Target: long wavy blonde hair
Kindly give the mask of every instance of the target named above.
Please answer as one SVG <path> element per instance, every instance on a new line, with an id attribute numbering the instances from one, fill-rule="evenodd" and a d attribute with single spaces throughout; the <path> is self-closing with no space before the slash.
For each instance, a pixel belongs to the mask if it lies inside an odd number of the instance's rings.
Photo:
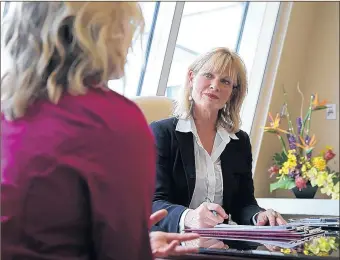
<path id="1" fill-rule="evenodd" d="M 221 125 L 227 129 L 231 133 L 235 133 L 240 130 L 241 120 L 240 114 L 242 105 L 247 92 L 248 85 L 246 68 L 243 61 L 238 54 L 227 48 L 220 47 L 212 50 L 199 56 L 188 68 L 184 84 L 183 85 L 176 100 L 176 103 L 174 111 L 174 115 L 179 118 L 185 119 L 192 115 L 193 100 L 189 100 L 191 93 L 189 78 L 189 74 L 191 70 L 195 76 L 201 72 L 211 72 L 221 74 L 228 73 L 236 84 L 233 89 L 230 99 L 225 105 L 224 108 L 219 111 L 217 124 Z"/>
<path id="2" fill-rule="evenodd" d="M 119 78 L 124 75 L 124 67 L 128 50 L 137 31 L 141 33 L 144 27 L 144 21 L 140 7 L 136 2 L 52 2 L 22 2 L 12 3 L 2 23 L 2 41 L 1 45 L 3 53 L 6 57 L 6 70 L 1 78 L 1 109 L 7 119 L 15 119 L 23 116 L 28 106 L 38 99 L 47 99 L 54 103 L 58 102 L 63 93 L 67 92 L 73 95 L 81 95 L 86 93 L 88 88 L 98 83 L 106 83 L 109 79 Z"/>

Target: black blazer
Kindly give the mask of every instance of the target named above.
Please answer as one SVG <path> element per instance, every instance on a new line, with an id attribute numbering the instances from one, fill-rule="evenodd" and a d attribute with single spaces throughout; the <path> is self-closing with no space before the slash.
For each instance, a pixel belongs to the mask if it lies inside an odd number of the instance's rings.
<path id="1" fill-rule="evenodd" d="M 160 230 L 168 232 L 179 232 L 179 223 L 181 215 L 191 202 L 195 186 L 195 165 L 193 137 L 192 133 L 186 133 L 175 131 L 178 119 L 173 118 L 163 120 L 151 123 L 151 128 L 154 134 L 157 151 L 157 159 L 156 188 L 153 201 L 153 212 L 162 209 L 168 210 L 168 215 L 155 226 L 154 225 L 153 230 Z M 251 146 L 248 134 L 241 130 L 236 135 L 240 140 L 233 140 L 232 138 L 220 156 L 223 179 L 223 207 L 227 214 L 231 214 L 233 221 L 239 224 L 248 225 L 253 224 L 252 217 L 257 213 L 262 210 L 258 205 L 254 197 L 254 191 L 252 175 L 252 159 Z"/>

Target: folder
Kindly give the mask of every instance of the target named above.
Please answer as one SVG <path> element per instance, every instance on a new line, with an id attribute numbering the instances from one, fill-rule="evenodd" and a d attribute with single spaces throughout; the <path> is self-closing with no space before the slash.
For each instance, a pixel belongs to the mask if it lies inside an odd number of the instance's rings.
<path id="1" fill-rule="evenodd" d="M 223 224 L 210 228 L 188 229 L 183 230 L 187 233 L 198 233 L 201 237 L 205 238 L 209 238 L 223 240 L 255 242 L 257 243 L 264 244 L 273 245 L 285 248 L 292 248 L 318 236 L 324 235 L 325 231 L 320 228 L 314 228 L 306 226 L 289 225 L 277 226 L 255 226 L 233 225 L 228 225 Z"/>
<path id="2" fill-rule="evenodd" d="M 338 217 L 331 217 L 327 218 L 309 218 L 293 219 L 289 219 L 289 224 L 293 226 L 293 225 L 298 226 L 303 225 L 311 227 L 319 227 L 326 230 L 339 230 L 340 226 L 340 218 Z"/>

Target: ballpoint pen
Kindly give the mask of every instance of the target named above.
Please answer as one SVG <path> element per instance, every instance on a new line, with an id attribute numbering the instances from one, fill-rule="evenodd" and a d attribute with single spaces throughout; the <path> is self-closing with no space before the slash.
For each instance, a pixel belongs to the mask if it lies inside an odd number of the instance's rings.
<path id="1" fill-rule="evenodd" d="M 217 212 L 214 210 L 209 210 L 215 215 L 213 216 L 217 217 Z M 212 203 L 210 199 L 208 198 L 206 198 L 206 202 L 211 203 Z"/>

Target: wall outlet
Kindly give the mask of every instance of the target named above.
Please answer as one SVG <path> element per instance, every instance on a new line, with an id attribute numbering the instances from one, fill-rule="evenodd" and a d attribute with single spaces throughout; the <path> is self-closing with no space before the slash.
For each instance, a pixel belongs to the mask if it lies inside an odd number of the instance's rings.
<path id="1" fill-rule="evenodd" d="M 329 120 L 336 120 L 336 104 L 327 104 L 326 107 L 327 105 L 326 114 L 326 119 Z"/>

